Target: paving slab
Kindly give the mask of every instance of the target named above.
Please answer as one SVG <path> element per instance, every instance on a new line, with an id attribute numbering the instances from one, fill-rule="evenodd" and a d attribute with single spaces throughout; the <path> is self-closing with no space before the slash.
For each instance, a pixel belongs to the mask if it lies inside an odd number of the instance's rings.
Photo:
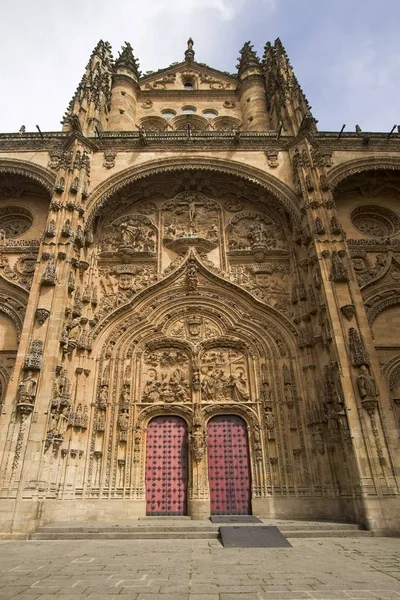
<path id="1" fill-rule="evenodd" d="M 395 538 L 288 538 L 293 548 L 223 548 L 218 540 L 99 540 L 43 541 L 0 541 L 0 600 L 114 600 L 124 598 L 131 600 L 254 600 L 394 600 L 400 600 L 400 541 Z"/>

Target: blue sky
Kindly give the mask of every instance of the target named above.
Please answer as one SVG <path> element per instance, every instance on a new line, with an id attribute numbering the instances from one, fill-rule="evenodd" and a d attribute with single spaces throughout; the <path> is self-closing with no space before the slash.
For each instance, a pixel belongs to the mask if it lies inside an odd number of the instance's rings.
<path id="1" fill-rule="evenodd" d="M 320 130 L 339 130 L 345 122 L 349 131 L 358 123 L 364 131 L 389 131 L 395 123 L 400 125 L 400 80 L 399 75 L 400 55 L 399 36 L 400 0 L 264 0 L 111 0 L 51 0 L 13 0 L 2 13 L 2 27 L 0 69 L 0 132 L 17 131 L 23 123 L 28 131 L 34 131 L 37 123 L 43 131 L 59 131 L 62 116 L 82 75 L 92 49 L 100 38 L 110 41 L 115 56 L 125 40 L 130 41 L 144 71 L 166 67 L 172 62 L 182 60 L 188 37 L 192 36 L 195 42 L 196 59 L 218 69 L 234 72 L 239 51 L 245 41 L 250 40 L 261 57 L 266 41 L 280 37 L 287 50 L 298 79 L 312 107 Z"/>

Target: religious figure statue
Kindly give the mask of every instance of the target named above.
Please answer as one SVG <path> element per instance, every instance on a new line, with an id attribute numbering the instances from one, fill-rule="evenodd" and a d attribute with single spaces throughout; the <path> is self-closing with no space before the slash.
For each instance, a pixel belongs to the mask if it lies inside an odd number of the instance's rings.
<path id="1" fill-rule="evenodd" d="M 258 218 L 257 218 L 254 223 L 249 232 L 248 236 L 250 240 L 252 245 L 265 244 L 268 242 L 268 232 L 267 228 L 263 222 Z"/>
<path id="2" fill-rule="evenodd" d="M 194 201 L 192 200 L 188 202 L 188 209 L 189 219 L 189 223 L 191 227 L 194 227 L 194 223 L 196 215 L 196 205 Z"/>
<path id="3" fill-rule="evenodd" d="M 118 418 L 118 422 L 119 428 L 122 431 L 127 431 L 129 427 L 129 414 L 127 410 L 128 409 L 122 409 L 122 410 Z"/>
<path id="4" fill-rule="evenodd" d="M 109 389 L 108 390 L 108 385 L 103 384 L 101 387 L 101 388 L 99 396 L 99 406 L 104 407 L 107 405 Z"/>
<path id="5" fill-rule="evenodd" d="M 67 429 L 69 422 L 67 414 L 67 407 L 64 407 L 60 413 L 58 417 L 56 428 L 56 430 L 57 436 L 62 437 L 65 433 Z"/>
<path id="6" fill-rule="evenodd" d="M 275 416 L 271 411 L 267 411 L 265 414 L 265 418 L 266 426 L 267 430 L 268 440 L 274 440 L 276 436 L 275 435 L 276 420 Z"/>
<path id="7" fill-rule="evenodd" d="M 241 370 L 237 376 L 230 375 L 226 384 L 227 391 L 229 396 L 235 401 L 249 401 L 249 395 L 247 387 L 247 382 L 242 371 Z"/>
<path id="8" fill-rule="evenodd" d="M 195 462 L 200 462 L 204 456 L 207 443 L 207 436 L 202 427 L 196 426 L 189 436 L 189 439 L 191 443 L 191 448 Z"/>
<path id="9" fill-rule="evenodd" d="M 20 402 L 25 402 L 30 404 L 34 404 L 35 394 L 36 396 L 37 379 L 33 376 L 33 372 L 29 371 L 26 377 L 20 382 L 19 387 L 19 398 Z"/>
<path id="10" fill-rule="evenodd" d="M 364 400 L 376 400 L 379 395 L 379 391 L 374 378 L 370 374 L 366 365 L 362 365 L 360 369 L 360 373 L 357 378 L 357 383 L 361 399 Z"/>
<path id="11" fill-rule="evenodd" d="M 161 382 L 154 380 L 148 380 L 145 385 L 142 400 L 144 402 L 150 402 L 152 403 L 160 401 L 161 386 Z"/>
<path id="12" fill-rule="evenodd" d="M 214 386 L 213 367 L 209 365 L 206 372 L 202 369 L 203 378 L 201 384 L 201 388 L 204 401 L 212 401 L 214 396 Z"/>

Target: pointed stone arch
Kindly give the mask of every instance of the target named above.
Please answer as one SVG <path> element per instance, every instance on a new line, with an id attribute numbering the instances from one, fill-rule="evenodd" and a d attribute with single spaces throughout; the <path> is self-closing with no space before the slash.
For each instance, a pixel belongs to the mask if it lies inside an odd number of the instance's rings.
<path id="1" fill-rule="evenodd" d="M 114 335 L 120 336 L 126 329 L 124 322 L 129 310 L 130 318 L 133 312 L 141 313 L 141 322 L 153 304 L 157 301 L 169 304 L 165 311 L 173 309 L 173 305 L 165 295 L 165 290 L 183 277 L 190 262 L 194 261 L 199 269 L 199 273 L 205 276 L 210 282 L 210 287 L 223 290 L 225 297 L 241 298 L 243 303 L 242 312 L 249 314 L 250 305 L 256 315 L 263 319 L 268 318 L 271 331 L 281 330 L 284 336 L 291 340 L 291 346 L 294 351 L 293 344 L 297 335 L 297 329 L 291 320 L 284 314 L 260 301 L 238 285 L 224 278 L 222 273 L 211 269 L 203 263 L 198 255 L 192 251 L 187 254 L 185 258 L 179 261 L 176 267 L 170 270 L 165 277 L 161 279 L 135 294 L 130 301 L 115 309 L 99 322 L 93 333 L 95 339 L 101 334 L 102 338 L 110 335 L 110 329 L 114 329 Z M 232 311 L 226 306 L 220 306 L 229 322 Z M 180 297 L 183 306 L 191 296 L 184 291 Z"/>

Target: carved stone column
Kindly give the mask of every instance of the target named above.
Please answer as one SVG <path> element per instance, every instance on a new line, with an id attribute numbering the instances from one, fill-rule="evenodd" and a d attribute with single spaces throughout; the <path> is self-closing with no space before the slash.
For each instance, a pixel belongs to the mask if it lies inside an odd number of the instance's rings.
<path id="1" fill-rule="evenodd" d="M 7 440 L 5 449 L 1 475 L 3 488 L 10 486 L 18 492 L 10 492 L 10 497 L 16 498 L 14 525 L 14 531 L 29 531 L 35 528 L 37 515 L 37 502 L 45 495 L 49 482 L 43 478 L 41 472 L 44 465 L 44 452 L 49 443 L 48 431 L 56 432 L 58 425 L 54 423 L 63 410 L 67 411 L 67 405 L 60 404 L 56 412 L 52 410 L 53 385 L 56 366 L 62 362 L 60 340 L 66 309 L 69 303 L 67 283 L 73 266 L 79 262 L 80 250 L 84 244 L 83 233 L 83 217 L 84 211 L 82 206 L 88 194 L 89 153 L 78 141 L 71 149 L 50 157 L 50 167 L 57 170 L 56 183 L 41 244 L 24 323 L 15 369 L 16 376 L 9 386 L 5 404 L 5 414 L 2 419 L 3 433 L 2 439 Z M 13 421 L 19 414 L 23 415 L 26 443 L 20 444 L 21 435 L 16 433 Z M 57 440 L 62 442 L 64 432 L 54 436 L 54 448 Z M 15 458 L 18 454 L 18 466 L 17 470 Z"/>

